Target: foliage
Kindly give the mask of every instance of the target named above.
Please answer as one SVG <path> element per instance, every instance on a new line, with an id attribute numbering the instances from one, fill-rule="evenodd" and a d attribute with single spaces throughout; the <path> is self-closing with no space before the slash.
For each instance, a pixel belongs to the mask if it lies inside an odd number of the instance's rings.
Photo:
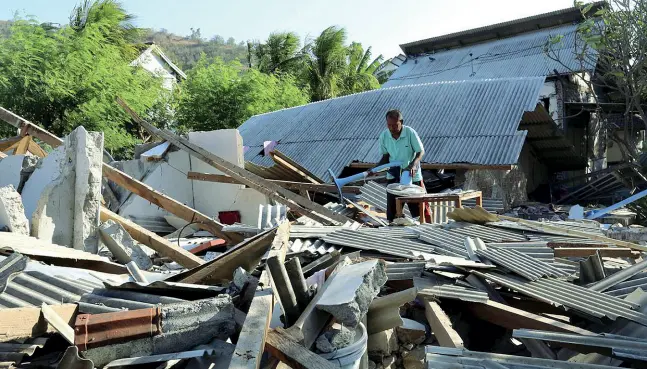
<path id="1" fill-rule="evenodd" d="M 357 42 L 352 42 L 348 48 L 348 64 L 346 72 L 343 79 L 343 84 L 344 94 L 350 94 L 380 88 L 380 83 L 374 74 L 383 61 L 383 56 L 381 55 L 371 61 L 372 52 L 370 46 L 364 51 L 363 46 Z"/>
<path id="2" fill-rule="evenodd" d="M 253 44 L 253 50 L 256 66 L 258 70 L 264 73 L 274 73 L 280 71 L 293 74 L 297 72 L 302 58 L 300 51 L 300 40 L 298 34 L 291 32 L 282 32 L 278 33 L 271 33 L 265 43 L 257 42 Z"/>
<path id="3" fill-rule="evenodd" d="M 347 65 L 347 49 L 344 44 L 346 40 L 346 30 L 333 26 L 326 29 L 316 38 L 311 42 L 305 45 L 303 52 L 306 56 L 305 67 L 303 73 L 303 77 L 310 89 L 312 101 L 316 101 L 328 99 L 342 94 L 341 79 L 345 73 Z"/>
<path id="4" fill-rule="evenodd" d="M 109 0 L 83 4 L 74 10 L 71 20 L 71 25 L 59 28 L 44 27 L 33 21 L 17 20 L 12 23 L 9 37 L 0 40 L 0 105 L 36 123 L 60 136 L 65 135 L 81 124 L 88 130 L 103 131 L 105 135 L 105 148 L 114 155 L 123 157 L 135 144 L 137 131 L 130 125 L 130 119 L 114 101 L 118 94 L 131 103 L 134 110 L 142 114 L 154 106 L 160 97 L 161 85 L 159 80 L 140 68 L 134 68 L 129 65 L 138 53 L 128 42 L 134 31 L 129 17 L 116 2 Z"/>
<path id="5" fill-rule="evenodd" d="M 236 61 L 225 62 L 221 59 L 216 59 L 211 62 L 204 56 L 193 69 L 188 72 L 188 79 L 184 82 L 178 108 L 177 116 L 181 130 L 209 130 L 235 128 L 254 115 L 308 103 L 307 96 L 295 85 L 293 77 L 287 75 L 279 76 L 262 73 L 254 69 L 243 71 L 242 65 Z"/>

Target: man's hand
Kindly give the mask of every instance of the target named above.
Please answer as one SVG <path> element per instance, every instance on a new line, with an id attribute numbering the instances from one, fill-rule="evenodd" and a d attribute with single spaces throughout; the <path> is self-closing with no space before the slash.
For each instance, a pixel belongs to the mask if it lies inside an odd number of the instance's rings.
<path id="1" fill-rule="evenodd" d="M 417 172 L 417 166 L 415 162 L 413 162 L 404 169 L 408 171 L 409 171 L 411 177 L 413 180 L 413 178 Z"/>

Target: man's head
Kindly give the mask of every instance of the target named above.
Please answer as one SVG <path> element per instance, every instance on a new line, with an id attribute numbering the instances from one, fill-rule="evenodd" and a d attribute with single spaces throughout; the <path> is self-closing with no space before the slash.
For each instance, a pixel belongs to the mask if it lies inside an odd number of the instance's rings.
<path id="1" fill-rule="evenodd" d="M 400 133 L 402 129 L 403 119 L 401 112 L 396 109 L 392 109 L 394 110 L 389 110 L 386 114 L 387 126 L 392 135 L 396 135 Z"/>

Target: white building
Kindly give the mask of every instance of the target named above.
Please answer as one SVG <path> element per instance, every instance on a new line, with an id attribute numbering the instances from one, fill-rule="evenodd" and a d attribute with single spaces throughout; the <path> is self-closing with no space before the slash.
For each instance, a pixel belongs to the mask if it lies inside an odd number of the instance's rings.
<path id="1" fill-rule="evenodd" d="M 171 91 L 175 83 L 187 78 L 186 74 L 169 59 L 163 52 L 160 47 L 151 42 L 146 44 L 149 46 L 141 53 L 139 57 L 132 62 L 131 65 L 137 65 L 157 76 L 161 77 L 163 80 L 163 87 Z"/>

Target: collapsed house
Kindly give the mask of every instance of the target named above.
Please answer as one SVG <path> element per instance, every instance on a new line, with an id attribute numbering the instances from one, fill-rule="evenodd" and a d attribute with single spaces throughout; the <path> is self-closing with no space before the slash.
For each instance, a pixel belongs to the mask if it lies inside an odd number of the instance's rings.
<path id="1" fill-rule="evenodd" d="M 253 117 L 238 130 L 190 132 L 185 137 L 157 128 L 136 115 L 121 98 L 117 101 L 139 126 L 159 141 L 136 147 L 134 160 L 116 162 L 103 153 L 103 134 L 79 127 L 62 139 L 0 107 L 0 119 L 18 128 L 18 136 L 0 140 L 0 366 L 10 368 L 340 368 L 410 369 L 433 368 L 644 368 L 647 331 L 647 238 L 643 229 L 609 227 L 622 215 L 607 216 L 631 199 L 591 213 L 579 207 L 537 212 L 535 220 L 522 219 L 517 212 L 505 212 L 553 174 L 582 171 L 590 158 L 572 144 L 560 92 L 570 77 L 536 52 L 535 46 L 518 49 L 519 44 L 537 45 L 552 32 L 562 32 L 578 20 L 572 9 L 403 46 L 408 56 L 384 88 Z M 433 207 L 433 217 L 413 222 L 407 206 L 398 209 L 410 225 L 397 227 L 385 223 L 386 189 L 378 179 L 338 186 L 327 178 L 361 170 L 379 159 L 376 140 L 385 111 L 397 105 L 427 145 L 423 169 L 454 171 L 454 184 L 445 184 L 448 177 L 436 172 L 439 183 L 454 189 L 397 199 Z M 433 64 L 477 49 L 493 58 L 473 59 L 469 71 Z M 422 78 L 414 84 L 398 83 L 407 78 Z"/>

